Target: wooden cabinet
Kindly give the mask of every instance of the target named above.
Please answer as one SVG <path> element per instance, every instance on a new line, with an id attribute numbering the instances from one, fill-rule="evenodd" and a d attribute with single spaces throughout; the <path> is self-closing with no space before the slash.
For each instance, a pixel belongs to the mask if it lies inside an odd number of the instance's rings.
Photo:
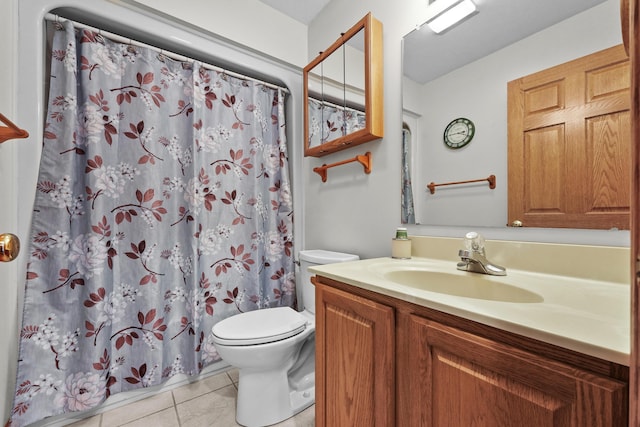
<path id="1" fill-rule="evenodd" d="M 318 285 L 316 289 L 316 426 L 338 427 L 343 426 L 374 426 L 386 427 L 394 425 L 394 313 L 391 307 L 335 289 Z"/>
<path id="2" fill-rule="evenodd" d="M 626 426 L 626 386 L 623 382 L 605 377 L 481 337 L 416 316 L 411 315 L 410 320 L 408 369 L 417 368 L 417 374 L 408 375 L 411 392 L 398 398 L 407 400 L 406 405 L 416 409 L 405 416 L 407 426 L 451 426 L 522 427 L 581 426 L 585 427 Z"/>
<path id="3" fill-rule="evenodd" d="M 316 283 L 316 426 L 339 426 L 528 427 L 564 426 L 579 427 L 606 427 L 627 426 L 629 368 L 558 347 L 318 276 Z"/>

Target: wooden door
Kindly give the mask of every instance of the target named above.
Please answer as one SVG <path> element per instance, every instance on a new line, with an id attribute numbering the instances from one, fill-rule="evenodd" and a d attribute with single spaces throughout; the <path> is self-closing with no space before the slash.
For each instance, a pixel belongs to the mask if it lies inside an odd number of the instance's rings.
<path id="1" fill-rule="evenodd" d="M 394 312 L 392 308 L 321 284 L 316 282 L 316 425 L 330 427 L 374 426 L 389 427 L 394 425 L 395 402 L 394 369 Z"/>
<path id="2" fill-rule="evenodd" d="M 630 397 L 629 401 L 630 415 L 630 426 L 640 426 L 640 195 L 640 38 L 640 0 L 621 0 L 621 16 L 623 32 L 623 38 L 627 43 L 631 66 L 631 108 L 632 168 L 632 217 L 631 236 L 630 267 L 631 275 L 630 279 L 631 287 L 631 338 L 630 373 Z"/>
<path id="3" fill-rule="evenodd" d="M 408 350 L 411 372 L 407 394 L 398 398 L 405 400 L 399 407 L 414 408 L 405 414 L 399 414 L 399 424 L 411 426 L 464 427 L 544 427 L 549 426 L 584 427 L 627 426 L 627 388 L 624 383 L 597 375 L 480 337 L 413 315 L 408 325 L 410 337 Z"/>
<path id="4" fill-rule="evenodd" d="M 631 152 L 630 135 L 630 64 L 623 46 L 619 45 L 513 81 L 508 83 L 508 214 L 510 224 L 517 220 L 530 227 L 561 227 L 570 228 L 629 229 Z"/>

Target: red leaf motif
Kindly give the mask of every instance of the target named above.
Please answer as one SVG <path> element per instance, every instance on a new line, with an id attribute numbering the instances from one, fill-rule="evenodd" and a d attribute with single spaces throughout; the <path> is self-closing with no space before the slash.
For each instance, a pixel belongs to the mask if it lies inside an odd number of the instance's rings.
<path id="1" fill-rule="evenodd" d="M 145 324 L 151 323 L 154 319 L 156 315 L 156 310 L 151 308 L 145 317 Z"/>
<path id="2" fill-rule="evenodd" d="M 148 84 L 152 83 L 154 78 L 154 74 L 151 72 L 149 72 L 144 75 L 143 82 L 144 84 Z"/>
<path id="3" fill-rule="evenodd" d="M 33 325 L 30 325 L 23 328 L 22 327 L 21 333 L 21 337 L 24 338 L 29 338 L 36 334 L 39 330 L 37 326 Z"/>
<path id="4" fill-rule="evenodd" d="M 147 202 L 153 199 L 154 195 L 154 190 L 152 189 L 150 189 L 146 191 L 144 195 L 144 202 Z"/>
<path id="5" fill-rule="evenodd" d="M 123 346 L 125 342 L 125 338 L 122 336 L 120 336 L 116 341 L 116 349 L 120 350 L 119 349 Z"/>

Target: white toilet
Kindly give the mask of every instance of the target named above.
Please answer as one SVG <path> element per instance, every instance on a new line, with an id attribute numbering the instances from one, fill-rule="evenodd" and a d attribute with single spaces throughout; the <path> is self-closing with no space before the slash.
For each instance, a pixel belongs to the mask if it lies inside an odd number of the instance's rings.
<path id="1" fill-rule="evenodd" d="M 315 395 L 315 289 L 310 280 L 312 275 L 308 270 L 309 266 L 359 260 L 357 255 L 320 250 L 308 250 L 299 252 L 300 274 L 298 285 L 302 287 L 302 302 L 305 309 L 300 313 L 289 307 L 270 308 L 243 313 L 227 318 L 213 326 L 212 333 L 213 342 L 222 359 L 239 370 L 239 376 L 236 421 L 243 426 L 254 427 L 271 425 L 291 417 L 314 403 Z"/>

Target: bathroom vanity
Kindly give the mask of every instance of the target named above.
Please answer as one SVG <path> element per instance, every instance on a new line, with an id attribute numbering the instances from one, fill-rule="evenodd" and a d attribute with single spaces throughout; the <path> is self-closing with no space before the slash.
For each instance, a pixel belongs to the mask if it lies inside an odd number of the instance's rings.
<path id="1" fill-rule="evenodd" d="M 611 248 L 613 252 L 590 247 L 575 256 L 583 247 L 558 245 L 524 246 L 497 243 L 489 250 L 508 271 L 505 278 L 480 277 L 473 273 L 455 271 L 455 260 L 416 257 L 412 260 L 377 259 L 314 268 L 316 292 L 316 426 L 354 425 L 407 426 L 626 426 L 628 418 L 629 350 L 628 285 L 621 283 L 624 277 L 598 277 L 591 255 L 608 263 L 605 271 L 617 271 L 617 261 L 624 262 L 625 249 Z M 535 273 L 509 268 L 509 261 L 519 268 L 514 252 L 520 255 L 529 250 L 561 253 L 573 261 L 584 257 L 586 275 L 597 280 L 559 275 L 557 257 L 535 257 L 548 260 Z M 430 274 L 439 282 L 448 282 L 449 288 L 429 287 L 426 283 Z M 487 291 L 477 291 L 478 285 Z"/>

